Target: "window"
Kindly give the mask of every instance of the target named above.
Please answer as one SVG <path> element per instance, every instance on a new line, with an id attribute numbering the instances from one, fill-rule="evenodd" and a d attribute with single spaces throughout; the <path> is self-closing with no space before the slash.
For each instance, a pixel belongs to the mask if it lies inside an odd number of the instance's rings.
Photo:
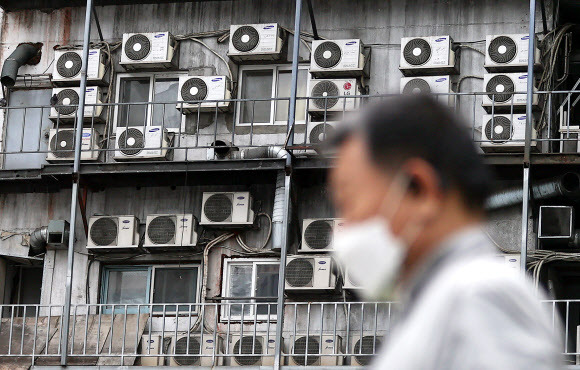
<path id="1" fill-rule="evenodd" d="M 178 110 L 175 103 L 178 99 L 179 74 L 155 73 L 136 73 L 134 74 L 119 74 L 117 82 L 117 103 L 135 103 L 131 104 L 121 105 L 116 107 L 116 122 L 118 127 L 130 126 L 162 126 L 172 131 L 178 132 L 184 120 L 182 115 Z M 137 104 L 137 103 L 151 102 L 155 104 Z"/>
<path id="2" fill-rule="evenodd" d="M 23 305 L 31 305 L 40 304 L 42 282 L 43 270 L 43 266 L 18 265 L 7 262 L 4 276 L 2 278 L 4 286 L 0 287 L 0 292 L 3 292 L 4 297 L 0 296 L 0 301 L 3 297 L 4 304 Z M 14 308 L 14 313 L 7 305 L 3 310 L 3 314 L 5 317 L 13 314 L 16 317 L 21 317 L 24 315 L 27 317 L 34 317 L 36 313 L 36 306 L 26 306 L 26 311 L 23 306 Z M 0 309 L 0 315 L 2 312 Z"/>
<path id="3" fill-rule="evenodd" d="M 235 300 L 225 300 L 229 305 L 225 306 L 222 312 L 222 319 L 242 320 L 242 307 L 243 309 L 243 320 L 266 320 L 270 313 L 270 319 L 275 319 L 276 315 L 276 299 L 278 291 L 279 261 L 266 259 L 255 260 L 237 259 L 229 259 L 225 261 L 224 270 L 224 285 L 223 294 L 224 298 L 240 298 Z M 251 299 L 253 298 L 265 298 L 261 300 Z"/>
<path id="4" fill-rule="evenodd" d="M 239 89 L 238 93 L 239 99 L 257 99 L 238 103 L 238 124 L 244 124 L 287 124 L 289 104 L 289 100 L 261 100 L 259 99 L 290 98 L 292 70 L 290 65 L 269 66 L 244 66 L 240 67 Z M 308 65 L 299 66 L 297 97 L 307 97 L 308 71 Z M 298 98 L 296 108 L 296 122 L 304 122 L 306 114 L 306 100 Z"/>
<path id="5" fill-rule="evenodd" d="M 188 311 L 190 303 L 198 303 L 198 287 L 200 268 L 196 266 L 157 266 L 105 267 L 103 275 L 103 291 L 101 295 L 101 300 L 103 304 L 135 305 L 128 307 L 127 312 L 136 313 L 138 304 L 153 304 L 152 311 L 162 313 L 164 310 L 162 304 L 173 303 L 185 305 L 165 305 L 165 312 Z M 142 311 L 149 311 L 150 306 L 142 307 Z M 124 312 L 124 306 L 115 309 Z M 192 306 L 192 312 L 196 308 Z M 108 306 L 109 311 L 113 308 Z"/>
<path id="6" fill-rule="evenodd" d="M 49 119 L 50 109 L 49 105 L 52 94 L 52 89 L 31 89 L 29 90 L 10 90 L 8 98 L 8 106 L 13 109 L 6 109 L 4 151 L 9 154 L 4 155 L 4 169 L 29 169 L 40 168 L 45 164 L 46 152 L 48 148 L 48 139 L 45 135 L 53 125 Z M 26 108 L 31 106 L 35 108 Z"/>

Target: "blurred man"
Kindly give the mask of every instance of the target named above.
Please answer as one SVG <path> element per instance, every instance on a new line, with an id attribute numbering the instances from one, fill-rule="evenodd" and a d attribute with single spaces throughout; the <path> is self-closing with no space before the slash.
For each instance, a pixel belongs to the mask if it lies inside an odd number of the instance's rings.
<path id="1" fill-rule="evenodd" d="M 336 258 L 342 266 L 348 266 L 349 274 L 366 288 L 363 292 L 364 298 L 371 300 L 397 300 L 401 302 L 402 312 L 374 362 L 374 368 L 399 370 L 410 369 L 553 369 L 561 367 L 559 339 L 552 329 L 551 318 L 540 304 L 530 284 L 513 270 L 508 269 L 495 257 L 496 251 L 482 230 L 484 218 L 484 204 L 490 189 L 490 176 L 465 126 L 451 111 L 425 96 L 406 97 L 400 96 L 369 108 L 344 125 L 332 141 L 337 157 L 329 178 L 339 214 L 347 220 L 344 230 L 335 239 Z"/>

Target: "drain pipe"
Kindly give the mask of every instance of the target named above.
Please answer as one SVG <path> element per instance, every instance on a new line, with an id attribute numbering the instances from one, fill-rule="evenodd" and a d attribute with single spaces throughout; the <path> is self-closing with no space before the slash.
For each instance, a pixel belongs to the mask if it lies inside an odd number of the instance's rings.
<path id="1" fill-rule="evenodd" d="M 75 129 L 74 164 L 73 162 L 70 219 L 70 231 L 68 240 L 67 271 L 65 289 L 65 299 L 63 313 L 63 320 L 61 328 L 61 339 L 62 347 L 60 361 L 61 366 L 66 366 L 68 361 L 68 352 L 71 305 L 72 295 L 72 282 L 74 263 L 74 248 L 77 214 L 77 204 L 79 193 L 79 175 L 84 114 L 86 89 L 87 83 L 87 72 L 91 25 L 91 18 L 93 6 L 93 0 L 87 0 L 86 3 L 84 33 L 83 39 L 82 62 L 79 101 Z"/>
<path id="2" fill-rule="evenodd" d="M 16 48 L 4 62 L 1 73 L 0 81 L 4 86 L 11 87 L 15 85 L 18 71 L 22 65 L 26 64 L 38 55 L 40 50 L 37 44 L 24 43 L 17 46 Z"/>
<path id="3" fill-rule="evenodd" d="M 530 188 L 533 199 L 547 199 L 555 197 L 577 198 L 580 199 L 580 174 L 574 172 L 570 172 L 556 178 L 538 183 Z M 493 210 L 512 206 L 523 203 L 524 199 L 524 190 L 520 187 L 504 190 L 494 194 L 487 200 L 486 207 L 489 210 Z"/>

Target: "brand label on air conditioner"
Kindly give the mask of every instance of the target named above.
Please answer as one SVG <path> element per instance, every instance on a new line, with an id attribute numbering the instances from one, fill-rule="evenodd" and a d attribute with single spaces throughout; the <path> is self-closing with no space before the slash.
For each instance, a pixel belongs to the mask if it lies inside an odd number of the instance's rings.
<path id="1" fill-rule="evenodd" d="M 360 50 L 359 40 L 350 40 L 345 42 L 344 43 L 342 48 L 342 59 L 338 66 L 343 69 L 354 69 L 359 68 Z"/>
<path id="2" fill-rule="evenodd" d="M 449 65 L 449 50 L 450 46 L 448 41 L 449 41 L 447 37 L 439 37 L 434 40 L 435 45 L 431 45 L 432 51 L 431 59 L 428 63 L 434 66 L 445 66 Z"/>
<path id="3" fill-rule="evenodd" d="M 263 26 L 261 32 L 258 28 L 260 39 L 257 47 L 254 52 L 261 53 L 272 53 L 277 51 L 277 28 L 275 24 L 269 24 Z"/>
<path id="4" fill-rule="evenodd" d="M 150 61 L 168 61 L 169 37 L 167 33 L 158 33 L 153 36 L 151 43 L 151 56 Z"/>
<path id="5" fill-rule="evenodd" d="M 524 80 L 522 79 L 527 79 L 527 74 L 525 75 L 523 75 L 518 78 L 521 79 Z"/>
<path id="6" fill-rule="evenodd" d="M 437 82 L 443 82 L 447 80 L 447 78 L 440 78 L 435 81 Z"/>
<path id="7" fill-rule="evenodd" d="M 526 120 L 526 116 L 521 116 L 516 119 L 520 120 Z"/>
<path id="8" fill-rule="evenodd" d="M 89 52 L 87 68 L 87 78 L 90 79 L 98 79 L 99 77 L 101 66 L 101 60 L 100 51 L 96 50 L 90 50 Z M 80 73 L 79 76 L 80 78 Z"/>
<path id="9" fill-rule="evenodd" d="M 83 132 L 82 137 L 86 138 L 91 137 L 91 133 L 84 133 Z"/>

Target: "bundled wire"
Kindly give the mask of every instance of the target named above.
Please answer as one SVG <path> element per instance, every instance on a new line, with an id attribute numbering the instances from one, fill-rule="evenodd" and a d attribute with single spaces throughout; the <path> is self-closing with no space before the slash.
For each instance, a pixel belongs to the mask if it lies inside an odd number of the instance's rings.
<path id="1" fill-rule="evenodd" d="M 537 250 L 532 252 L 528 253 L 528 258 L 535 260 L 528 264 L 528 269 L 532 274 L 533 279 L 536 290 L 539 288 L 539 283 L 541 271 L 542 268 L 545 264 L 558 261 L 563 262 L 580 262 L 580 253 L 574 253 L 560 252 L 545 250 Z"/>

